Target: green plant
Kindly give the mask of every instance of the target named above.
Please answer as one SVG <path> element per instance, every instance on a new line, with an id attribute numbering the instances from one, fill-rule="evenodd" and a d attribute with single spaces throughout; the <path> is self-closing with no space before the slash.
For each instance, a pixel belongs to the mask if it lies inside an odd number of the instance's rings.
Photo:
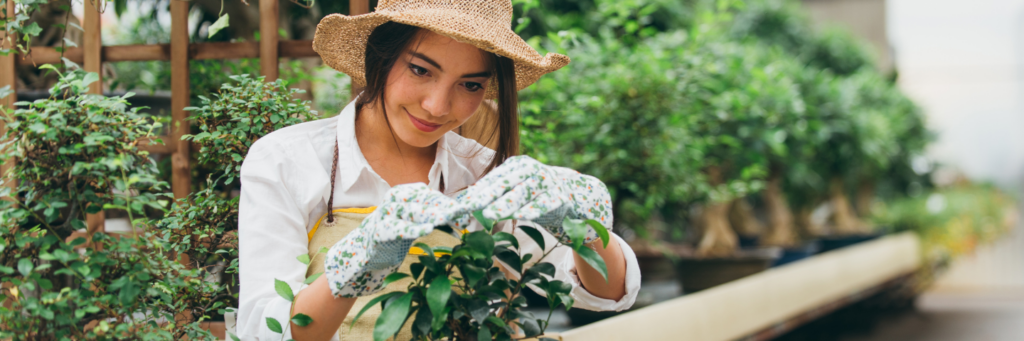
<path id="1" fill-rule="evenodd" d="M 148 226 L 145 209 L 162 210 L 165 184 L 156 179 L 156 165 L 135 145 L 139 139 L 152 138 L 156 127 L 134 109 L 127 110 L 127 96 L 107 97 L 86 94 L 89 84 L 98 80 L 97 74 L 75 70 L 62 74 L 47 66 L 61 78 L 48 97 L 31 103 L 20 102 L 21 109 L 4 108 L 7 131 L 0 156 L 5 161 L 17 161 L 4 176 L 4 188 L 0 194 L 9 198 L 0 203 L 0 282 L 3 288 L 0 292 L 0 338 L 101 340 L 118 338 L 177 339 L 184 337 L 195 339 L 213 338 L 189 321 L 174 321 L 181 303 L 173 293 L 191 285 L 187 279 L 190 273 L 165 254 L 164 245 L 154 241 L 151 232 L 134 230 Z M 84 233 L 86 214 L 98 212 L 102 209 L 119 209 L 127 212 L 133 233 L 122 237 Z"/>
<path id="2" fill-rule="evenodd" d="M 682 54 L 680 48 L 688 38 L 681 31 L 656 36 L 628 49 L 616 40 L 581 36 L 575 43 L 567 40 L 549 48 L 560 49 L 573 57 L 573 62 L 561 70 L 543 77 L 533 86 L 520 93 L 522 151 L 544 163 L 569 167 L 601 179 L 608 187 L 613 199 L 614 214 L 620 224 L 645 236 L 651 235 L 645 224 L 652 217 L 694 196 L 703 176 L 696 170 L 701 151 L 689 147 L 691 139 L 685 110 L 689 74 L 679 72 L 674 66 Z"/>
<path id="3" fill-rule="evenodd" d="M 310 109 L 310 103 L 295 98 L 302 90 L 288 88 L 283 80 L 265 82 L 263 78 L 243 74 L 229 77 L 233 82 L 223 84 L 218 92 L 211 97 L 199 96 L 202 106 L 185 108 L 192 112 L 191 118 L 200 132 L 182 137 L 199 145 L 198 161 L 212 168 L 205 188 L 176 203 L 162 220 L 155 224 L 160 230 L 160 241 L 165 244 L 167 249 L 181 255 L 184 264 L 195 271 L 200 278 L 214 279 L 178 293 L 194 320 L 200 320 L 214 314 L 223 314 L 225 308 L 237 306 L 238 247 L 237 242 L 238 214 L 238 199 L 223 189 L 236 188 L 235 180 L 239 174 L 242 162 L 250 147 L 256 140 L 276 130 L 316 118 L 316 112 Z"/>
<path id="4" fill-rule="evenodd" d="M 309 101 L 298 100 L 295 96 L 305 91 L 287 87 L 285 81 L 279 79 L 273 82 L 265 82 L 263 77 L 254 78 L 246 74 L 229 76 L 233 82 L 224 83 L 212 100 L 205 96 L 199 96 L 202 105 L 195 107 L 188 107 L 184 109 L 192 112 L 192 119 L 200 130 L 199 134 L 182 136 L 184 140 L 193 141 L 201 146 L 197 158 L 199 163 L 216 165 L 214 175 L 226 176 L 225 183 L 231 184 L 239 172 L 244 158 L 250 146 L 258 139 L 275 130 L 317 118 L 317 112 L 311 109 Z"/>
<path id="5" fill-rule="evenodd" d="M 380 303 L 384 306 L 374 328 L 374 339 L 379 341 L 395 335 L 411 317 L 414 340 L 509 340 L 516 335 L 515 328 L 519 329 L 528 337 L 543 336 L 552 312 L 561 305 L 570 308 L 574 301 L 570 294 L 572 287 L 567 283 L 553 279 L 555 266 L 543 261 L 547 253 L 533 260 L 533 254 L 521 254 L 517 238 L 510 233 L 493 230 L 494 223 L 477 212 L 475 216 L 484 225 L 485 230 L 463 234 L 460 244 L 452 248 L 434 248 L 422 243 L 415 244 L 426 252 L 411 268 L 411 274 L 395 273 L 385 278 L 385 284 L 411 276 L 413 281 L 406 290 L 387 293 L 372 300 L 356 316 L 356 320 L 371 306 Z M 588 226 L 597 230 L 605 246 L 609 241 L 608 232 L 601 224 L 593 220 L 581 221 L 566 219 L 563 226 L 573 243 L 567 244 L 607 279 L 606 265 L 600 255 L 582 244 Z M 549 313 L 546 318 L 538 318 L 524 309 L 527 305 L 525 297 L 520 295 L 526 284 L 531 284 L 547 294 Z M 529 226 L 518 226 L 544 250 L 545 240 L 541 232 Z M 504 263 L 504 269 L 520 279 L 512 279 L 493 261 L 494 257 Z M 438 258 L 435 253 L 443 254 Z"/>

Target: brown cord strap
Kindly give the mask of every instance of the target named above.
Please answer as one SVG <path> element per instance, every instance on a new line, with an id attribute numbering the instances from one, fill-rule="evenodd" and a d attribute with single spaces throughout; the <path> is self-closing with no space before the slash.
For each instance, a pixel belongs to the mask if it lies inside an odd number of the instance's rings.
<path id="1" fill-rule="evenodd" d="M 336 172 L 338 161 L 339 148 L 337 140 L 336 141 L 334 151 L 330 180 L 331 186 L 329 199 L 327 203 L 327 219 L 328 223 L 333 223 L 334 221 L 332 212 L 334 195 L 336 178 Z"/>

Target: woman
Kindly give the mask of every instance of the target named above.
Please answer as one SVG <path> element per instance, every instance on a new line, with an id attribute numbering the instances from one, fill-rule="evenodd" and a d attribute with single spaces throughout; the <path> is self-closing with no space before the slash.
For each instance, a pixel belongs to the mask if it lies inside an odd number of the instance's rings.
<path id="1" fill-rule="evenodd" d="M 357 16 L 330 15 L 319 24 L 313 46 L 327 64 L 351 76 L 354 83 L 366 89 L 335 118 L 305 123 L 271 133 L 253 145 L 242 166 L 239 229 L 240 303 L 237 330 L 242 339 L 281 339 L 282 335 L 269 330 L 266 320 L 271 317 L 286 326 L 284 340 L 363 339 L 370 334 L 379 308 L 371 309 L 351 330 L 347 322 L 370 297 L 406 284 L 380 285 L 385 275 L 406 269 L 417 248 L 410 248 L 414 239 L 434 245 L 452 245 L 458 240 L 432 229 L 442 224 L 469 230 L 479 229 L 468 213 L 479 209 L 490 219 L 513 217 L 523 224 L 533 221 L 549 234 L 547 261 L 558 267 L 555 278 L 572 284 L 576 307 L 593 310 L 624 310 L 633 304 L 639 287 L 639 272 L 634 253 L 616 235 L 606 249 L 591 230 L 585 242 L 603 257 L 608 267 L 608 282 L 569 248 L 555 245 L 554 238 L 564 238 L 558 223 L 564 217 L 601 220 L 610 231 L 612 223 L 607 191 L 599 180 L 567 169 L 543 165 L 527 157 L 512 157 L 518 153 L 517 91 L 568 63 L 568 57 L 552 54 L 542 57 L 510 29 L 512 8 L 509 0 L 382 0 L 374 13 Z M 499 139 L 495 151 L 452 132 L 473 115 L 486 98 L 496 99 Z M 524 252 L 546 252 L 506 220 L 497 227 L 515 233 Z M 283 281 L 297 291 L 293 304 L 275 292 L 275 279 Z M 311 316 L 314 322 L 306 326 L 285 325 L 296 312 Z M 304 289 L 302 280 L 321 271 L 325 273 Z M 295 258 L 304 253 L 314 258 L 308 267 Z M 325 255 L 316 251 L 323 247 L 331 249 Z"/>

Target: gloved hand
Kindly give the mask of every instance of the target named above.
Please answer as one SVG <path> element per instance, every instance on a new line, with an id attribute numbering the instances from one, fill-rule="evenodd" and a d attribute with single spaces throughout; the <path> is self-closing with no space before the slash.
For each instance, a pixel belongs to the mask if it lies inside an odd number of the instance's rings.
<path id="1" fill-rule="evenodd" d="M 325 263 L 325 274 L 334 296 L 355 297 L 373 294 L 383 289 L 383 281 L 386 276 L 397 271 L 415 240 L 432 232 L 435 226 L 448 224 L 453 220 L 465 220 L 465 211 L 460 211 L 456 201 L 420 183 L 395 186 L 387 193 L 385 201 L 372 213 L 364 219 L 360 226 L 338 242 L 329 250 Z"/>
<path id="2" fill-rule="evenodd" d="M 569 241 L 562 225 L 564 217 L 574 219 L 595 219 L 611 230 L 613 221 L 610 203 L 610 195 L 605 185 L 599 180 L 591 176 L 581 174 L 571 169 L 545 165 L 527 156 L 517 156 L 508 159 L 458 196 L 455 199 L 471 211 L 481 210 L 485 218 L 496 220 L 507 218 L 530 221 L 542 226 L 563 242 Z M 595 230 L 589 227 L 584 242 L 589 243 L 599 238 Z"/>

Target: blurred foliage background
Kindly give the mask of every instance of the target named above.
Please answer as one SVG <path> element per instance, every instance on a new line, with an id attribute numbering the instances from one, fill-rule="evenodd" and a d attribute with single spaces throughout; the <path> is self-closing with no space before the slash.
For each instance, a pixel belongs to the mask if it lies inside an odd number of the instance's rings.
<path id="1" fill-rule="evenodd" d="M 963 183 L 939 189 L 930 179 L 936 167 L 923 154 L 932 138 L 921 110 L 895 86 L 896 73 L 880 73 L 868 47 L 843 28 L 815 29 L 797 1 L 775 0 L 515 0 L 514 29 L 539 51 L 565 53 L 573 62 L 519 93 L 522 151 L 546 163 L 573 168 L 604 180 L 612 193 L 618 232 L 636 245 L 664 243 L 690 246 L 697 257 L 728 257 L 739 250 L 738 237 L 756 237 L 763 246 L 792 247 L 819 237 L 913 230 L 925 241 L 928 258 L 941 259 L 964 253 L 1006 231 L 1013 219 L 1015 201 L 993 187 Z M 134 188 L 120 188 L 121 196 L 88 197 L 94 205 L 125 206 L 124 197 L 140 196 L 153 205 L 133 212 L 154 219 L 150 227 L 166 232 L 141 245 L 99 238 L 95 241 L 133 250 L 165 249 L 192 256 L 191 278 L 214 278 L 196 283 L 153 274 L 186 269 L 159 262 L 123 275 L 138 287 L 152 286 L 155 280 L 182 294 L 182 300 L 160 299 L 160 290 L 145 293 L 164 310 L 201 306 L 187 322 L 215 318 L 236 301 L 237 289 L 230 270 L 237 262 L 232 233 L 238 187 L 226 165 L 236 165 L 249 143 L 281 125 L 252 130 L 252 126 L 236 126 L 238 120 L 282 119 L 289 123 L 334 116 L 350 99 L 349 78 L 314 59 L 281 59 L 281 79 L 273 84 L 242 75 L 258 75 L 258 60 L 190 61 L 193 113 L 203 117 L 191 129 L 203 149 L 234 150 L 231 154 L 192 153 L 194 195 L 175 204 L 157 200 L 170 173 L 169 159 L 155 156 L 153 179 Z M 311 39 L 317 22 L 328 13 L 347 13 L 348 1 L 282 2 L 280 32 L 258 32 L 258 7 L 252 2 L 197 0 L 190 6 L 191 41 L 256 41 L 263 34 L 278 34 L 284 39 Z M 70 258 L 76 245 L 71 229 L 52 232 L 57 240 L 38 235 L 37 216 L 81 223 L 84 212 L 61 212 L 42 206 L 5 207 L 6 216 L 22 219 L 1 226 L 4 238 L 30 248 L 0 248 L 0 282 L 9 284 L 52 275 L 21 263 L 40 264 L 39 257 L 59 248 Z M 14 0 L 28 16 L 8 19 L 7 30 L 23 37 L 17 46 L 3 45 L 3 55 L 34 46 L 69 46 L 81 41 L 66 0 Z M 104 45 L 169 42 L 169 0 L 117 0 L 109 2 L 119 24 L 104 27 Z M 166 62 L 120 62 L 104 64 L 104 87 L 130 104 L 126 91 L 168 98 L 170 68 Z M 79 84 L 81 75 L 29 67 L 18 68 L 19 91 L 42 91 L 49 100 L 35 108 L 60 107 L 65 103 L 87 99 L 81 92 L 44 93 L 55 85 Z M 148 307 L 137 291 L 118 302 L 116 287 L 105 294 L 108 310 L 64 322 L 74 325 Z M 226 109 L 241 95 L 268 99 L 262 110 L 242 113 Z M 8 119 L 23 119 L 26 127 L 50 118 L 6 108 Z M 36 299 L 58 294 L 61 286 L 33 288 Z M 156 106 L 148 111 L 148 120 L 159 122 L 168 114 Z M 126 109 L 112 102 L 100 104 L 98 111 L 120 113 Z M 236 142 L 216 137 L 226 129 L 246 136 Z M 213 33 L 211 29 L 223 14 L 230 14 L 230 25 Z M 36 182 L 22 192 L 39 192 L 51 184 Z M 95 295 L 89 288 L 78 288 L 83 296 Z M 265 108 L 289 107 L 285 114 Z M 117 263 L 95 265 L 98 272 Z M 134 144 L 122 152 L 135 156 Z M 218 165 L 216 156 L 233 159 Z M 190 338 L 203 334 L 193 327 Z"/>

